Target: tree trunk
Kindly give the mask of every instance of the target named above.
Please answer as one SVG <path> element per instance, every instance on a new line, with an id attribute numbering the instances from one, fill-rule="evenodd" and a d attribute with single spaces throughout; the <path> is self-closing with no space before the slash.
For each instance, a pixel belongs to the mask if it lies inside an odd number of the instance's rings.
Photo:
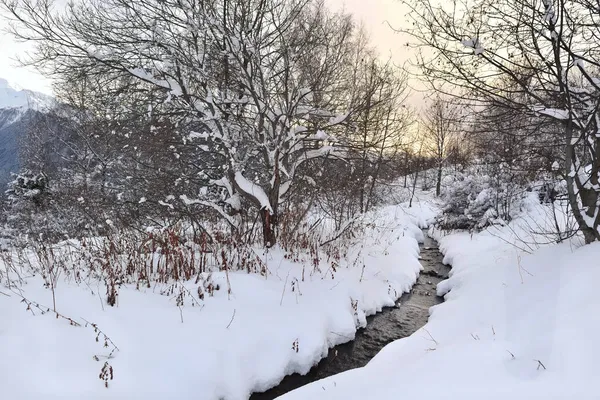
<path id="1" fill-rule="evenodd" d="M 268 248 L 273 247 L 276 243 L 276 235 L 275 228 L 277 216 L 273 214 L 265 208 L 260 211 L 263 231 L 263 235 L 264 245 Z"/>
<path id="2" fill-rule="evenodd" d="M 593 216 L 597 206 L 596 204 L 598 193 L 589 194 L 589 190 L 584 188 L 579 181 L 578 175 L 571 170 L 575 168 L 575 150 L 574 146 L 571 142 L 573 134 L 573 130 L 570 121 L 567 125 L 566 132 L 565 164 L 564 168 L 565 178 L 567 185 L 568 200 L 579 229 L 583 233 L 584 237 L 585 243 L 588 244 L 600 239 L 600 232 L 593 226 L 589 226 L 584 217 L 580 203 L 584 210 L 593 212 L 587 216 Z"/>
<path id="3" fill-rule="evenodd" d="M 440 162 L 440 166 L 439 164 L 437 174 L 436 191 L 436 197 L 439 197 L 441 193 L 441 189 L 442 171 L 442 165 Z"/>
<path id="4" fill-rule="evenodd" d="M 412 206 L 413 200 L 415 194 L 418 177 L 419 171 L 419 167 L 417 164 L 417 168 L 416 170 L 414 179 L 412 187 L 412 192 L 411 197 L 409 203 L 409 208 L 413 207 Z"/>
<path id="5" fill-rule="evenodd" d="M 408 152 L 405 153 L 405 158 L 404 183 L 404 188 L 407 188 L 407 179 L 409 172 L 409 161 Z"/>
<path id="6" fill-rule="evenodd" d="M 275 162 L 271 187 L 268 196 L 272 211 L 265 209 L 261 209 L 261 215 L 263 227 L 263 233 L 264 245 L 268 248 L 273 247 L 277 241 L 277 234 L 276 230 L 278 222 L 278 211 L 281 181 L 279 166 L 279 151 L 276 151 L 275 156 Z"/>

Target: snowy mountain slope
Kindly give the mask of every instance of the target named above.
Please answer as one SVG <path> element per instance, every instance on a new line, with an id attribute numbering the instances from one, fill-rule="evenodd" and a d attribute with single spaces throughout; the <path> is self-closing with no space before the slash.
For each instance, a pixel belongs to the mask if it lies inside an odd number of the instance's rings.
<path id="1" fill-rule="evenodd" d="M 18 171 L 19 161 L 18 155 L 19 151 L 19 138 L 24 130 L 23 121 L 24 111 L 20 109 L 0 109 L 0 185 L 3 187 L 9 181 L 12 172 Z"/>
<path id="2" fill-rule="evenodd" d="M 0 78 L 0 109 L 14 108 L 29 109 L 33 109 L 43 111 L 51 107 L 55 100 L 50 96 L 37 92 L 29 90 L 19 90 L 11 86 L 6 79 Z"/>
<path id="3" fill-rule="evenodd" d="M 11 173 L 19 171 L 19 141 L 29 125 L 41 116 L 54 105 L 54 99 L 44 94 L 28 90 L 19 90 L 10 86 L 7 80 L 0 78 L 0 192 L 3 192 L 6 184 L 11 178 Z"/>

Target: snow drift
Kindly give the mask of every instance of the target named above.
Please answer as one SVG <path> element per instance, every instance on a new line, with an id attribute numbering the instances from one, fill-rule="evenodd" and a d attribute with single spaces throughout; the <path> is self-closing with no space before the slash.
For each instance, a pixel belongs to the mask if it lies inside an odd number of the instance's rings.
<path id="1" fill-rule="evenodd" d="M 525 214 L 504 227 L 492 227 L 479 234 L 457 233 L 440 238 L 441 249 L 445 254 L 445 261 L 453 265 L 450 278 L 438 285 L 438 293 L 445 296 L 445 303 L 431 309 L 429 323 L 410 337 L 393 342 L 382 350 L 366 367 L 346 372 L 314 383 L 287 394 L 283 399 L 396 399 L 400 397 L 426 399 L 452 398 L 461 399 L 598 399 L 596 382 L 600 372 L 600 349 L 596 337 L 600 327 L 600 318 L 596 311 L 600 306 L 595 290 L 600 277 L 600 243 L 579 247 L 579 241 L 541 246 L 531 254 L 519 249 L 524 244 L 542 243 L 546 236 L 531 232 L 531 224 L 544 225 L 546 210 L 532 195 Z"/>
<path id="2" fill-rule="evenodd" d="M 189 399 L 245 399 L 254 391 L 262 391 L 276 385 L 287 373 L 305 373 L 325 355 L 330 347 L 353 339 L 357 329 L 366 325 L 366 316 L 394 304 L 397 299 L 413 285 L 421 268 L 418 259 L 418 241 L 423 239 L 420 228 L 436 214 L 433 208 L 426 204 L 407 210 L 400 206 L 388 207 L 369 216 L 372 223 L 361 240 L 346 253 L 337 267 L 324 260 L 317 267 L 289 261 L 280 250 L 263 255 L 270 272 L 265 276 L 240 272 L 213 272 L 210 278 L 213 287 L 212 294 L 195 303 L 182 305 L 177 296 L 159 284 L 147 288 L 124 285 L 120 288 L 116 308 L 105 304 L 106 287 L 99 283 L 76 284 L 59 280 L 56 286 L 56 309 L 71 320 L 56 317 L 52 312 L 40 313 L 53 307 L 52 293 L 37 276 L 25 276 L 26 284 L 19 288 L 2 288 L 0 307 L 3 320 L 0 330 L 0 378 L 5 396 L 16 399 L 100 399 L 133 398 L 156 399 L 174 398 Z M 98 377 L 105 361 L 111 366 L 114 379 L 107 377 L 108 389 Z M 38 307 L 21 302 L 22 296 L 44 306 Z M 189 293 L 195 293 L 194 281 L 184 284 Z M 230 280 L 231 293 L 226 289 Z M 105 345 L 105 335 L 111 340 Z"/>

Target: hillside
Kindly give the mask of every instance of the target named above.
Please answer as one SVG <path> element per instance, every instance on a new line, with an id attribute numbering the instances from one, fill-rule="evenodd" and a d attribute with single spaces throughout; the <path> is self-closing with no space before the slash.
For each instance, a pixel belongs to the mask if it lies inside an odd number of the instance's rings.
<path id="1" fill-rule="evenodd" d="M 8 82 L 4 79 L 0 78 L 0 187 L 4 188 L 5 184 L 10 181 L 11 173 L 18 171 L 19 165 L 19 142 L 21 137 L 31 124 L 43 116 L 46 111 L 52 107 L 53 99 L 49 96 L 37 92 L 26 90 L 18 90 L 10 86 Z"/>

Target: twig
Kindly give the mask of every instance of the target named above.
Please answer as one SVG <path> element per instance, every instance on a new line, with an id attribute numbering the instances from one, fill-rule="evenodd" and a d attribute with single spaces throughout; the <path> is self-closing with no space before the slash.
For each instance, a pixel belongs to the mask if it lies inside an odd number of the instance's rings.
<path id="1" fill-rule="evenodd" d="M 320 247 L 322 247 L 334 241 L 335 241 L 344 235 L 350 227 L 352 227 L 357 220 L 359 218 L 353 218 L 353 219 L 347 222 L 346 225 L 341 228 L 337 233 L 337 234 L 334 233 L 335 236 L 319 244 Z"/>
<path id="2" fill-rule="evenodd" d="M 281 307 L 283 302 L 285 291 L 287 284 L 290 272 L 289 270 L 285 280 L 284 285 L 282 292 L 280 303 L 280 305 Z"/>
<path id="3" fill-rule="evenodd" d="M 524 284 L 524 281 L 522 273 L 521 264 L 521 258 L 519 254 L 517 254 L 517 264 L 520 277 L 521 284 Z"/>
<path id="4" fill-rule="evenodd" d="M 439 345 L 439 343 L 435 340 L 431 334 L 426 328 L 422 328 L 429 336 L 431 341 L 432 341 L 437 345 Z"/>
<path id="5" fill-rule="evenodd" d="M 511 355 L 512 359 L 515 359 L 515 355 L 511 352 L 509 350 L 505 350 Z"/>
<path id="6" fill-rule="evenodd" d="M 533 360 L 538 362 L 537 370 L 541 369 L 539 368 L 542 367 L 545 371 L 546 369 L 546 368 L 543 363 L 539 360 L 535 360 L 535 359 Z"/>
<path id="7" fill-rule="evenodd" d="M 200 303 L 200 300 L 195 298 L 195 297 L 192 293 L 183 283 L 179 282 L 176 283 L 179 285 L 180 292 L 185 291 L 192 301 L 192 306 L 198 306 L 201 310 L 204 306 L 204 304 Z"/>
<path id="8" fill-rule="evenodd" d="M 361 275 L 359 281 L 360 282 L 362 282 L 363 281 L 364 273 L 366 265 L 365 264 L 363 260 L 363 267 L 362 265 Z"/>
<path id="9" fill-rule="evenodd" d="M 99 335 L 102 334 L 105 340 L 105 343 L 110 343 L 110 344 L 113 348 L 109 354 L 108 358 L 111 358 L 115 350 L 120 352 L 120 350 L 110 338 L 99 328 L 97 324 L 89 322 L 85 318 L 81 318 L 82 320 L 86 322 L 86 326 L 89 325 L 93 327 L 95 332 L 99 334 Z"/>
<path id="10" fill-rule="evenodd" d="M 21 302 L 27 304 L 27 310 L 30 311 L 34 315 L 36 315 L 33 310 L 32 306 L 39 310 L 42 315 L 47 313 L 51 310 L 49 307 L 40 304 L 36 302 L 31 301 L 25 297 L 21 294 L 14 291 L 12 292 L 22 298 Z M 56 319 L 61 318 L 69 322 L 70 325 L 75 326 L 80 326 L 82 325 L 73 319 L 58 312 L 52 311 L 56 316 Z"/>
<path id="11" fill-rule="evenodd" d="M 521 280 L 522 285 L 524 282 L 523 278 L 522 271 L 525 271 L 529 276 L 533 277 L 534 275 L 529 272 L 529 271 L 522 267 L 521 258 L 521 257 L 518 253 L 517 256 L 517 264 L 519 269 L 519 273 Z"/>
<path id="12" fill-rule="evenodd" d="M 103 311 L 105 311 L 104 304 L 102 303 L 104 303 L 100 295 L 99 291 L 97 291 L 98 296 L 101 304 L 102 310 Z"/>
<path id="13" fill-rule="evenodd" d="M 229 328 L 231 325 L 234 319 L 236 313 L 236 309 L 234 309 L 233 314 L 229 323 L 226 328 L 226 329 L 230 329 Z"/>

